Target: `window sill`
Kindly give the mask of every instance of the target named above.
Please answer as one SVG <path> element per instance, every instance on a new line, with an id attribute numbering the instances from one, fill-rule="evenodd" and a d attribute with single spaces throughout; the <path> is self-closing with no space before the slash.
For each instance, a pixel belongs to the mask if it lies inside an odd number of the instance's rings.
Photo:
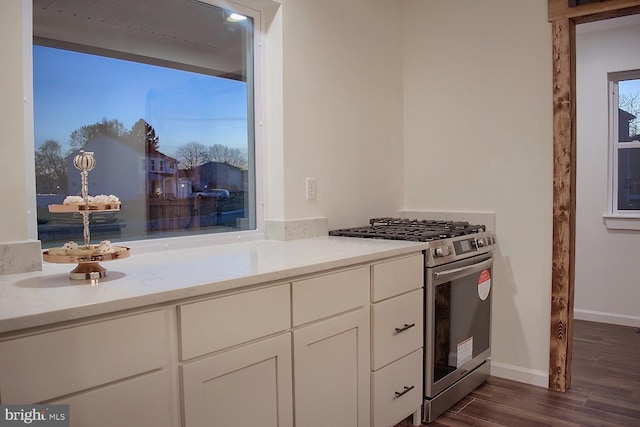
<path id="1" fill-rule="evenodd" d="M 608 230 L 640 230 L 640 214 L 604 214 L 603 217 L 606 226 Z"/>

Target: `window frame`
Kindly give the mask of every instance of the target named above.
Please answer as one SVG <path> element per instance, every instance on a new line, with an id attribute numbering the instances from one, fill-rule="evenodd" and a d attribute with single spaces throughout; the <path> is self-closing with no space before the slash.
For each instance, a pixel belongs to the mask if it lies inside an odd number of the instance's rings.
<path id="1" fill-rule="evenodd" d="M 265 101 L 265 81 L 263 48 L 262 11 L 249 5 L 229 2 L 222 0 L 193 0 L 201 3 L 208 4 L 236 12 L 249 17 L 253 19 L 253 38 L 252 42 L 253 64 L 253 73 L 248 73 L 247 82 L 249 102 L 253 102 L 253 120 L 248 122 L 249 132 L 253 134 L 253 153 L 248 152 L 248 170 L 250 186 L 254 187 L 254 199 L 250 199 L 248 209 L 255 212 L 255 224 L 253 229 L 217 233 L 195 234 L 184 236 L 152 238 L 142 236 L 139 240 L 121 241 L 117 243 L 127 245 L 138 253 L 205 246 L 206 245 L 263 239 L 265 231 L 264 212 L 264 152 L 263 105 Z M 29 26 L 30 37 L 26 43 L 31 52 L 38 37 L 34 34 L 34 28 Z M 77 45 L 82 48 L 79 52 L 100 54 L 101 49 L 82 45 Z M 25 128 L 30 128 L 33 135 L 33 112 L 31 110 Z M 33 68 L 33 59 L 30 53 L 29 58 L 29 69 Z M 34 239 L 37 239 L 38 228 L 34 226 Z M 30 19 L 33 15 L 33 5 L 28 13 Z M 28 169 L 35 173 L 33 164 Z M 34 201 L 36 197 L 35 192 L 32 190 Z M 31 73 L 28 80 L 34 80 Z M 144 168 L 148 167 L 145 161 Z M 26 0 L 29 4 L 32 0 Z"/>
<path id="2" fill-rule="evenodd" d="M 618 167 L 619 151 L 622 149 L 640 149 L 640 141 L 624 142 L 619 141 L 619 81 L 640 79 L 640 70 L 630 70 L 628 71 L 616 72 L 608 73 L 609 125 L 608 134 L 609 138 L 608 175 L 608 212 L 602 216 L 608 229 L 621 230 L 640 230 L 640 209 L 628 210 L 630 209 L 618 209 L 618 194 L 619 184 L 618 180 L 619 172 Z"/>

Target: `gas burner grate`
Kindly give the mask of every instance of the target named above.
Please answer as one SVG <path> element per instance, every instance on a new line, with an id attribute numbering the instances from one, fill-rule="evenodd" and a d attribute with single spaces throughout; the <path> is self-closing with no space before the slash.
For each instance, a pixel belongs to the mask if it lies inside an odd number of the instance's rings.
<path id="1" fill-rule="evenodd" d="M 329 231 L 329 235 L 349 237 L 371 238 L 395 240 L 404 240 L 426 242 L 477 233 L 486 231 L 485 225 L 472 225 L 467 222 L 461 221 L 449 221 L 427 220 L 407 219 L 387 217 L 375 218 L 370 220 L 370 226 Z"/>

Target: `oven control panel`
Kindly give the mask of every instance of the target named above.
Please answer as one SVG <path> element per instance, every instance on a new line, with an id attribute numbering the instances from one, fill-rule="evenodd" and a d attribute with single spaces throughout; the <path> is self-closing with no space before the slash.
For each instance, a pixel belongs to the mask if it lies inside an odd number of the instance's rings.
<path id="1" fill-rule="evenodd" d="M 471 252 L 476 251 L 478 247 L 481 247 L 481 244 L 479 243 L 482 239 L 468 238 L 470 239 L 459 240 L 453 242 L 456 255 L 460 255 Z"/>
<path id="2" fill-rule="evenodd" d="M 476 234 L 478 235 L 460 237 L 453 239 L 446 239 L 435 241 L 430 243 L 430 248 L 427 252 L 427 266 L 433 266 L 477 255 L 483 253 L 492 251 L 496 242 L 495 235 L 491 233 Z"/>

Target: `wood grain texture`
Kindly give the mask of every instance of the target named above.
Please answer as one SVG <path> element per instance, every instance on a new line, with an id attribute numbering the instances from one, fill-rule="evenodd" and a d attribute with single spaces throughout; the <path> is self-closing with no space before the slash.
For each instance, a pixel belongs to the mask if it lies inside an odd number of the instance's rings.
<path id="1" fill-rule="evenodd" d="M 554 165 L 553 202 L 553 233 L 550 354 L 549 367 L 549 389 L 560 391 L 565 391 L 570 385 L 571 342 L 572 334 L 574 276 L 573 272 L 574 260 L 575 221 L 575 69 L 575 25 L 567 19 L 552 23 L 553 49 L 553 93 Z"/>
<path id="2" fill-rule="evenodd" d="M 474 426 L 479 427 L 489 426 L 528 427 L 535 425 L 550 426 L 640 426 L 640 404 L 638 400 L 640 393 L 640 335 L 635 328 L 581 321 L 574 321 L 574 360 L 571 390 L 560 392 L 499 378 L 492 377 L 429 425 L 436 427 Z M 395 427 L 406 427 L 411 425 L 408 418 Z"/>

